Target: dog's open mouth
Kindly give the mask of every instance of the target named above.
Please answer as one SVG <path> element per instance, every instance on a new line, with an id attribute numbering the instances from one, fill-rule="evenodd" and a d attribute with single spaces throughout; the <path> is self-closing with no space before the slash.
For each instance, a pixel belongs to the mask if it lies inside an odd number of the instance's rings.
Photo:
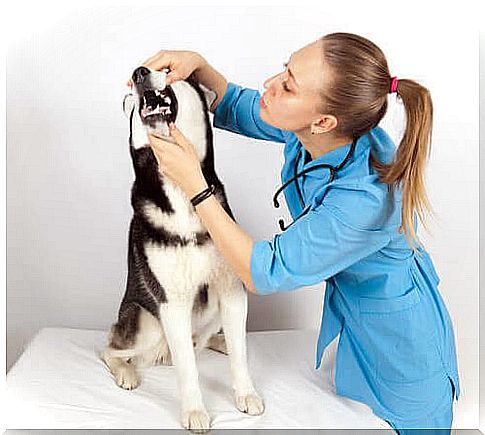
<path id="1" fill-rule="evenodd" d="M 143 95 L 143 105 L 141 111 L 141 117 L 146 118 L 153 116 L 161 116 L 165 119 L 169 119 L 174 115 L 172 109 L 172 99 L 169 94 L 169 92 L 157 90 L 146 90 Z"/>

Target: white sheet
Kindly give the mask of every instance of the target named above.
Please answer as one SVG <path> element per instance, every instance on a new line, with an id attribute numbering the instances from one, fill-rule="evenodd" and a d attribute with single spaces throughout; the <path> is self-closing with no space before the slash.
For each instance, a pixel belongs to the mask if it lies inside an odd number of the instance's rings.
<path id="1" fill-rule="evenodd" d="M 142 383 L 136 390 L 126 391 L 116 385 L 108 369 L 98 357 L 106 342 L 107 332 L 58 328 L 45 328 L 39 332 L 7 375 L 7 429 L 38 428 L 144 428 L 179 428 L 179 400 L 174 367 L 156 366 L 142 370 Z M 250 370 L 256 387 L 265 400 L 266 409 L 263 415 L 255 417 L 238 412 L 233 403 L 228 356 L 204 349 L 198 359 L 199 377 L 203 396 L 214 428 L 389 428 L 388 424 L 373 414 L 370 408 L 358 402 L 335 395 L 333 383 L 335 340 L 326 353 L 320 371 L 313 369 L 317 333 L 313 331 L 266 331 L 248 333 L 248 350 Z"/>

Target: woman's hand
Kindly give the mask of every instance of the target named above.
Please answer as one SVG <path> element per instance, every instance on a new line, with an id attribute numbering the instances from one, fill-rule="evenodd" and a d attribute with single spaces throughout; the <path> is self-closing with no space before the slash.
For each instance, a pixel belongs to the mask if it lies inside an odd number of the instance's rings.
<path id="1" fill-rule="evenodd" d="M 168 85 L 178 80 L 182 80 L 188 77 L 198 68 L 204 65 L 206 61 L 201 55 L 192 51 L 162 50 L 145 61 L 142 65 L 153 70 L 161 70 L 165 68 L 171 69 L 167 76 L 166 83 Z M 131 87 L 133 84 L 131 78 L 126 84 Z"/>
<path id="2" fill-rule="evenodd" d="M 170 134 L 175 143 L 150 134 L 148 135 L 151 147 L 154 153 L 158 163 L 160 171 L 172 181 L 179 185 L 188 197 L 191 198 L 203 190 L 208 187 L 207 183 L 203 175 L 198 157 L 193 146 L 183 135 L 173 123 L 169 124 L 170 130 Z"/>

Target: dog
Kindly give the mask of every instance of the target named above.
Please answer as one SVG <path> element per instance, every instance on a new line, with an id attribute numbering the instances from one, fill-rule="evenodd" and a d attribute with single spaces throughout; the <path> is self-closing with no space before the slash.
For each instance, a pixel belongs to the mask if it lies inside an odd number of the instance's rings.
<path id="1" fill-rule="evenodd" d="M 213 137 L 208 108 L 215 97 L 214 93 L 197 82 L 193 76 L 166 86 L 167 70 L 155 71 L 142 66 L 134 70 L 132 92 L 125 96 L 122 106 L 130 124 L 129 142 L 135 177 L 131 192 L 131 202 L 134 212 L 130 225 L 128 241 L 128 272 L 126 290 L 119 309 L 117 322 L 111 326 L 107 346 L 102 356 L 119 386 L 125 389 L 135 389 L 141 380 L 137 369 L 156 364 L 173 364 L 177 375 L 181 401 L 181 422 L 183 427 L 195 432 L 204 432 L 210 429 L 210 417 L 204 405 L 198 381 L 196 355 L 209 344 L 215 350 L 227 352 L 230 362 L 236 409 L 251 415 L 258 415 L 264 412 L 264 402 L 254 388 L 247 365 L 246 334 L 247 294 L 243 284 L 220 254 L 185 193 L 159 171 L 158 164 L 149 143 L 147 132 L 170 140 L 168 123 L 172 121 L 193 145 L 200 160 L 203 174 L 208 184 L 215 186 L 215 196 L 227 213 L 234 220 L 223 186 L 214 169 Z M 217 334 L 222 328 L 224 335 Z"/>

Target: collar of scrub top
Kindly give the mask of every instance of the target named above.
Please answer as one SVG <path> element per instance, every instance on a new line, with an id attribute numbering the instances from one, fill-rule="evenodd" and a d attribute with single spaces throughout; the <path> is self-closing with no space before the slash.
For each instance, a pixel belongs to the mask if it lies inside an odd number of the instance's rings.
<path id="1" fill-rule="evenodd" d="M 305 205 L 302 193 L 298 183 L 296 180 L 307 173 L 319 169 L 324 168 L 330 170 L 330 175 L 328 183 L 332 182 L 337 172 L 343 168 L 349 160 L 353 154 L 356 146 L 357 139 L 354 139 L 348 153 L 339 165 L 335 166 L 328 164 L 318 164 L 303 170 L 297 173 L 298 164 L 302 153 L 303 147 L 300 148 L 296 160 L 294 168 L 294 176 L 285 182 L 276 192 L 273 197 L 274 207 L 278 208 L 280 205 L 277 198 L 289 184 L 295 182 L 300 203 L 303 209 Z M 284 231 L 292 225 L 297 220 L 307 213 L 310 209 L 311 205 L 308 205 L 303 211 L 292 223 L 285 227 L 283 219 L 279 219 L 279 225 L 282 231 Z"/>

